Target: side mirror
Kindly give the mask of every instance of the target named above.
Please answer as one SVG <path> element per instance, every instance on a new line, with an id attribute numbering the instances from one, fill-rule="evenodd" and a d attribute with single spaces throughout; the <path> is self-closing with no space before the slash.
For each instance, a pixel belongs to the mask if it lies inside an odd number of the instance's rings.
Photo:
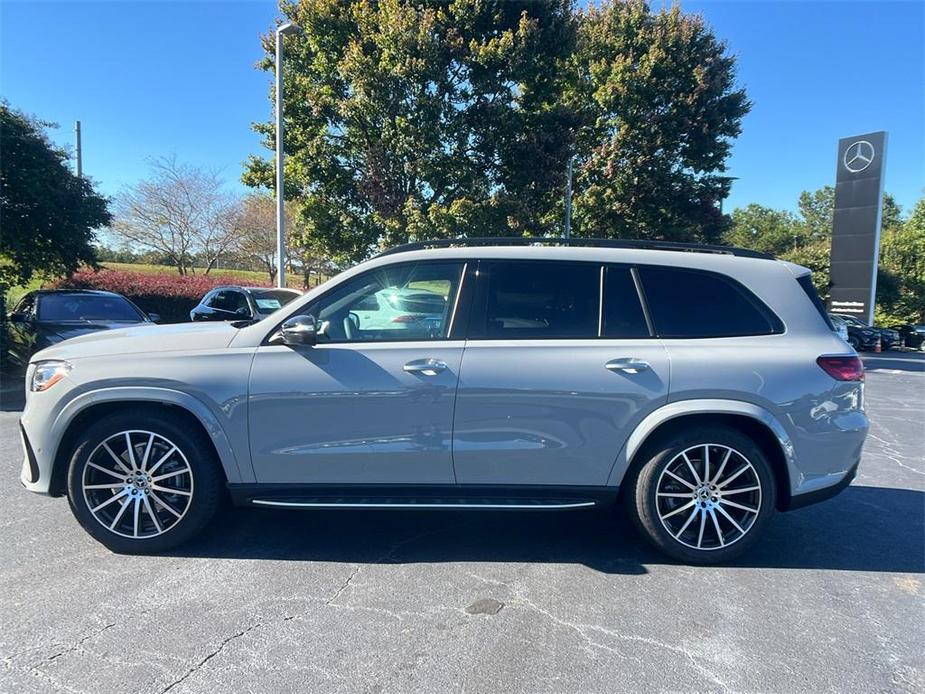
<path id="1" fill-rule="evenodd" d="M 241 318 L 246 319 L 250 319 L 252 316 L 251 311 L 247 308 L 242 307 L 236 310 L 235 314 Z"/>
<path id="2" fill-rule="evenodd" d="M 288 345 L 304 345 L 311 346 L 316 344 L 317 336 L 317 326 L 315 318 L 309 315 L 297 315 L 284 322 L 281 327 L 281 332 L 284 343 Z"/>
<path id="3" fill-rule="evenodd" d="M 12 323 L 24 323 L 28 322 L 28 318 L 26 314 L 22 313 L 11 313 L 9 316 L 9 321 Z"/>
<path id="4" fill-rule="evenodd" d="M 159 314 L 155 313 L 148 313 L 147 315 L 150 320 L 155 323 L 159 322 L 161 320 L 161 316 Z"/>

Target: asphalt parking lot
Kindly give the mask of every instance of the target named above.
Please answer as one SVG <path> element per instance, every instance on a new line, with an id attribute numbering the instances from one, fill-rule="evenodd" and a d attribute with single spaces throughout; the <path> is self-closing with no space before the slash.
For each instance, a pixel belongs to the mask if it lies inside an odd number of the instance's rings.
<path id="1" fill-rule="evenodd" d="M 857 480 L 842 495 L 822 504 L 775 517 L 762 545 L 733 566 L 697 569 L 671 563 L 639 541 L 624 520 L 596 511 L 542 514 L 393 512 L 287 512 L 244 510 L 224 513 L 203 538 L 166 557 L 113 556 L 78 527 L 63 500 L 36 497 L 21 489 L 16 397 L 4 399 L 0 419 L 0 690 L 4 692 L 409 691 L 603 691 L 922 692 L 925 682 L 925 354 L 889 354 L 867 357 L 867 408 L 873 425 Z"/>

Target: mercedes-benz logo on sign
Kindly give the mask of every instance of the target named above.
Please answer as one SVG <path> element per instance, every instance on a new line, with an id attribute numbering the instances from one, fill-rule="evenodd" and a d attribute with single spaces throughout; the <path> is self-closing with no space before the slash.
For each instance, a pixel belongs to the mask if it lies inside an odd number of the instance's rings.
<path id="1" fill-rule="evenodd" d="M 843 163 L 846 169 L 853 173 L 858 173 L 868 168 L 874 159 L 875 153 L 873 146 L 867 140 L 859 140 L 848 146 L 843 156 Z"/>

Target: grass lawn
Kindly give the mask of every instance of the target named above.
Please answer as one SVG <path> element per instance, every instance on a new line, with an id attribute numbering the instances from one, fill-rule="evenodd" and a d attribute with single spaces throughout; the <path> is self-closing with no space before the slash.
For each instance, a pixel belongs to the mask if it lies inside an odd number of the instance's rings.
<path id="1" fill-rule="evenodd" d="M 101 264 L 102 267 L 118 270 L 154 274 L 177 274 L 176 268 L 168 265 L 140 264 L 106 262 Z M 216 268 L 210 272 L 210 276 L 227 277 L 232 277 L 247 283 L 266 284 L 269 280 L 269 275 L 264 272 L 241 270 L 236 270 Z M 202 274 L 203 269 L 196 269 L 196 275 Z M 294 278 L 297 282 L 301 278 Z"/>

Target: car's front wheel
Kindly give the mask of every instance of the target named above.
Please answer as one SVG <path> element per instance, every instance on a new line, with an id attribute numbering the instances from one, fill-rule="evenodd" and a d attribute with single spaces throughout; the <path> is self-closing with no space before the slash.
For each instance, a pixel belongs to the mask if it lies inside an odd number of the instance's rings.
<path id="1" fill-rule="evenodd" d="M 191 538 L 209 522 L 219 505 L 222 491 L 222 477 L 210 442 L 184 419 L 172 415 L 146 410 L 121 413 L 105 417 L 89 428 L 78 443 L 70 462 L 68 478 L 68 498 L 74 515 L 87 532 L 111 550 L 122 553 L 148 553 L 168 550 Z"/>
<path id="2" fill-rule="evenodd" d="M 714 427 L 695 427 L 665 439 L 649 450 L 644 461 L 630 475 L 627 500 L 631 517 L 643 534 L 657 547 L 669 556 L 687 563 L 709 564 L 727 561 L 741 554 L 754 544 L 774 510 L 776 494 L 773 473 L 765 456 L 753 440 L 735 429 L 718 426 Z"/>

